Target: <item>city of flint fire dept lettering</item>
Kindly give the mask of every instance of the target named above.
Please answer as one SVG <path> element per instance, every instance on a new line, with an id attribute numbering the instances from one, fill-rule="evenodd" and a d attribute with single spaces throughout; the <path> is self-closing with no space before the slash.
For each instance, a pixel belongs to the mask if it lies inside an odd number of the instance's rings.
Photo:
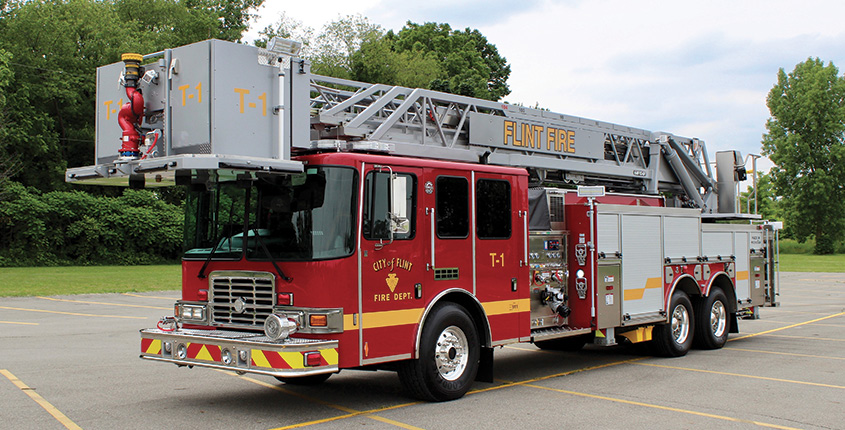
<path id="1" fill-rule="evenodd" d="M 388 293 L 374 294 L 373 299 L 377 302 L 381 302 L 405 300 L 413 298 L 413 292 L 398 292 L 396 291 L 400 284 L 400 279 L 397 273 L 393 273 L 395 269 L 402 269 L 408 272 L 412 271 L 413 263 L 407 260 L 400 258 L 392 258 L 388 259 L 379 259 L 373 263 L 373 269 L 375 273 L 386 269 L 390 270 L 385 279 L 385 284 L 390 292 Z"/>

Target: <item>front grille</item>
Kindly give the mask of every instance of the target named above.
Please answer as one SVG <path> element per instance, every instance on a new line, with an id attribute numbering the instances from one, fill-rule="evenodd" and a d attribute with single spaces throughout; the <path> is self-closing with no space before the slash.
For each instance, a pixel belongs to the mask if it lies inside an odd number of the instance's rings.
<path id="1" fill-rule="evenodd" d="M 275 304 L 274 293 L 274 277 L 271 273 L 259 272 L 215 272 L 210 275 L 209 299 L 211 310 L 212 324 L 230 326 L 263 326 L 264 321 L 272 312 Z"/>

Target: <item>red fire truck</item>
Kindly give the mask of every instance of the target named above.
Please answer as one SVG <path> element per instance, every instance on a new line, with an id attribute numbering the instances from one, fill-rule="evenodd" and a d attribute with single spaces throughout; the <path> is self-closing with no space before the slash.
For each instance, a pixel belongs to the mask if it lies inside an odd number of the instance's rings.
<path id="1" fill-rule="evenodd" d="M 745 173 L 741 156 L 735 150 L 717 153 L 715 176 L 703 141 L 577 117 L 432 91 L 357 82 L 310 74 L 309 63 L 296 57 L 296 43 L 275 38 L 268 49 L 211 40 L 146 55 L 125 54 L 122 61 L 97 70 L 97 149 L 95 165 L 67 170 L 67 182 L 142 187 L 179 186 L 186 188 L 182 298 L 156 328 L 140 330 L 142 359 L 268 375 L 290 384 L 317 384 L 343 369 L 382 369 L 395 371 L 413 396 L 438 401 L 461 398 L 475 380 L 492 381 L 494 347 L 528 341 L 544 349 L 576 350 L 588 343 L 600 345 L 650 341 L 661 356 L 684 356 L 692 346 L 719 349 L 738 328 L 737 319 L 763 305 L 776 305 L 777 226 L 735 210 L 736 190 Z"/>

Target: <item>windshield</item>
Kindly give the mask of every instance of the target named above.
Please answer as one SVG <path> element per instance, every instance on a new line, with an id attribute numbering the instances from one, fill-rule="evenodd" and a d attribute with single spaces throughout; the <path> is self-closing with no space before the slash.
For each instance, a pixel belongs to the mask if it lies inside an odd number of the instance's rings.
<path id="1" fill-rule="evenodd" d="M 341 167 L 308 167 L 305 173 L 296 175 L 260 175 L 233 181 L 218 181 L 212 186 L 190 192 L 187 202 L 185 229 L 185 259 L 206 259 L 213 250 L 213 259 L 239 259 L 245 253 L 249 260 L 306 260 L 340 258 L 351 255 L 354 249 L 355 204 L 357 173 L 354 169 Z"/>

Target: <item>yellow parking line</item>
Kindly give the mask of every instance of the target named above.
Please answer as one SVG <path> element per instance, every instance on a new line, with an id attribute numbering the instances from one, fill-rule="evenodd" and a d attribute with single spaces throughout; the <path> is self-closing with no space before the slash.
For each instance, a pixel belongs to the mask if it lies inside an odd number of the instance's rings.
<path id="1" fill-rule="evenodd" d="M 817 322 L 845 315 L 845 312 L 839 312 L 841 313 L 834 314 L 808 321 L 794 324 L 779 328 L 751 334 L 734 338 L 728 339 L 730 341 L 734 341 L 751 337 L 762 335 L 784 330 Z"/>
<path id="2" fill-rule="evenodd" d="M 166 300 L 175 301 L 173 300 L 178 300 L 178 298 L 169 297 L 155 296 L 142 295 L 129 293 L 122 293 L 122 295 L 141 298 L 148 298 Z"/>
<path id="3" fill-rule="evenodd" d="M 626 404 L 651 408 L 694 415 L 723 420 L 751 424 L 771 428 L 790 430 L 797 430 L 795 428 L 749 420 L 706 413 L 676 408 L 634 401 L 590 394 L 535 385 L 524 385 L 528 387 L 563 393 L 578 396 L 609 401 Z"/>
<path id="4" fill-rule="evenodd" d="M 640 357 L 638 358 L 630 359 L 593 366 L 577 369 L 545 376 L 539 377 L 517 382 L 499 380 L 505 384 L 483 389 L 475 390 L 468 392 L 467 395 L 490 391 L 508 387 L 528 384 L 548 379 L 571 375 L 577 373 L 614 366 L 622 364 L 633 363 L 651 357 Z"/>
<path id="5" fill-rule="evenodd" d="M 792 338 L 806 340 L 832 341 L 841 342 L 845 342 L 845 339 L 830 338 L 802 336 L 789 335 L 769 334 L 764 335 L 766 336 L 773 337 Z"/>
<path id="6" fill-rule="evenodd" d="M 845 324 L 841 324 L 821 323 L 815 323 L 814 326 L 834 327 L 841 328 L 845 328 Z"/>
<path id="7" fill-rule="evenodd" d="M 149 309 L 168 310 L 172 310 L 172 307 L 160 307 L 140 305 L 124 304 L 101 302 L 88 301 L 65 299 L 61 299 L 49 297 L 36 296 L 36 298 L 53 301 L 68 302 L 75 303 L 92 304 L 125 307 L 144 308 Z"/>
<path id="8" fill-rule="evenodd" d="M 790 353 L 770 351 L 736 348 L 730 347 L 726 347 L 723 349 L 730 350 L 769 354 L 791 356 L 813 358 L 829 359 L 838 360 L 845 360 L 845 357 L 821 356 L 796 353 Z"/>
<path id="9" fill-rule="evenodd" d="M 648 363 L 633 363 L 637 365 L 654 367 L 670 369 L 713 374 L 754 379 L 766 380 L 770 381 L 781 382 L 829 388 L 844 389 L 845 391 L 845 386 L 834 385 L 809 382 L 783 379 L 750 375 L 716 371 L 671 366 Z"/>
<path id="10" fill-rule="evenodd" d="M 811 315 L 826 315 L 829 313 L 825 312 L 821 312 L 803 311 L 794 311 L 790 310 L 778 309 L 777 312 L 780 313 L 806 314 Z M 840 306 L 836 305 L 837 306 L 831 305 L 830 307 L 836 308 L 840 308 Z"/>
<path id="11" fill-rule="evenodd" d="M 6 324 L 25 325 L 39 325 L 38 323 L 24 322 L 20 322 L 4 321 L 0 321 L 0 324 Z"/>
<path id="12" fill-rule="evenodd" d="M 379 416 L 372 415 L 367 417 L 381 422 L 382 422 L 396 426 L 402 428 L 410 430 L 421 430 L 421 428 L 413 426 L 393 420 Z"/>
<path id="13" fill-rule="evenodd" d="M 65 427 L 71 430 L 81 430 L 81 428 L 41 396 L 6 369 L 0 369 L 0 373 L 12 382 L 16 386 L 44 409 Z"/>
<path id="14" fill-rule="evenodd" d="M 0 306 L 0 309 L 14 310 L 32 312 L 50 313 L 57 314 L 80 316 L 93 317 L 115 318 L 130 319 L 148 319 L 145 317 L 126 316 L 114 315 L 107 315 L 89 314 L 68 312 L 54 311 L 35 309 L 20 308 L 12 307 Z"/>
<path id="15" fill-rule="evenodd" d="M 308 426 L 358 416 L 362 416 L 403 428 L 410 429 L 418 429 L 418 428 L 407 424 L 385 418 L 372 415 L 376 413 L 418 404 L 423 402 L 414 402 L 364 411 L 360 411 L 324 401 L 310 396 L 304 395 L 277 385 L 271 384 L 246 376 L 239 376 L 232 372 L 224 371 L 221 372 L 236 376 L 243 380 L 268 388 L 301 398 L 310 402 L 319 404 L 348 413 L 344 415 L 285 426 L 273 429 L 274 430 L 284 430 Z"/>

